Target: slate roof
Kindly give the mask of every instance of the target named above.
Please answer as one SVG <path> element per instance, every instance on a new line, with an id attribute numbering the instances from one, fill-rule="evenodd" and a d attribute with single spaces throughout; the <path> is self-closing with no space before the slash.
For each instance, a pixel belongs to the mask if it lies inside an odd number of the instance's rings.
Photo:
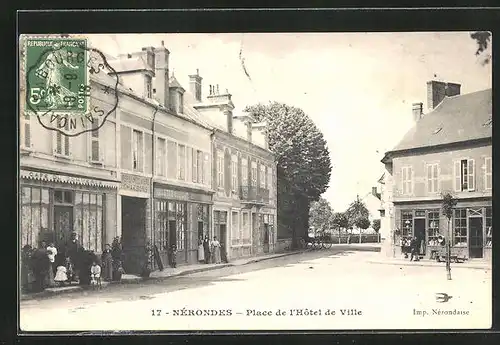
<path id="1" fill-rule="evenodd" d="M 492 137 L 492 89 L 488 89 L 467 94 L 450 97 L 446 97 L 434 110 L 424 116 L 407 132 L 403 138 L 390 152 L 420 148 L 429 147 Z"/>
<path id="2" fill-rule="evenodd" d="M 171 78 L 169 80 L 169 87 L 174 88 L 179 88 L 183 90 L 185 90 L 182 86 L 177 80 L 175 77 L 176 76 L 171 76 Z"/>
<path id="3" fill-rule="evenodd" d="M 108 60 L 108 63 L 114 68 L 116 72 L 133 71 L 148 70 L 150 69 L 147 64 L 142 57 L 133 57 L 129 58 L 121 58 L 112 60 Z"/>

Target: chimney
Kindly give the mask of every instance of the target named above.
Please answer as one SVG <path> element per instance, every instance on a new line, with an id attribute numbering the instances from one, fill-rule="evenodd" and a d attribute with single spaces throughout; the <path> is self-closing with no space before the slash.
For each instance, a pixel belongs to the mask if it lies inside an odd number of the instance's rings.
<path id="1" fill-rule="evenodd" d="M 450 83 L 433 80 L 427 82 L 427 105 L 429 110 L 433 109 L 446 97 L 450 97 L 460 95 L 460 91 L 461 85 L 456 83 Z"/>
<path id="2" fill-rule="evenodd" d="M 167 108 L 168 108 L 170 103 L 169 92 L 169 51 L 164 46 L 164 41 L 161 41 L 161 47 L 154 48 L 156 62 L 154 87 L 155 91 L 154 97 L 159 100 L 160 104 Z"/>
<path id="3" fill-rule="evenodd" d="M 417 103 L 413 103 L 412 106 L 412 111 L 414 123 L 420 120 L 423 116 L 423 103 L 421 102 Z"/>
<path id="4" fill-rule="evenodd" d="M 189 75 L 190 85 L 190 91 L 191 93 L 195 98 L 197 102 L 201 102 L 202 98 L 202 78 L 199 74 L 199 70 L 197 69 L 195 75 Z"/>
<path id="5" fill-rule="evenodd" d="M 143 47 L 142 50 L 142 56 L 148 67 L 150 69 L 153 71 L 155 71 L 155 59 L 154 48 L 152 47 Z"/>

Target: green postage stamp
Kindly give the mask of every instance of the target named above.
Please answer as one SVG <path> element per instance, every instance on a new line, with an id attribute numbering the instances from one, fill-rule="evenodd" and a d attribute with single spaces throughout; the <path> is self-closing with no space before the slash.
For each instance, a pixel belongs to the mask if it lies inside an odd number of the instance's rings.
<path id="1" fill-rule="evenodd" d="M 108 115 L 116 109 L 118 102 L 118 76 L 106 59 L 105 55 L 97 49 L 89 47 L 88 39 L 81 36 L 61 35 L 31 36 L 27 35 L 21 37 L 24 75 L 20 75 L 24 84 L 23 91 L 25 100 L 22 104 L 22 111 L 25 116 L 36 116 L 39 122 L 45 129 L 57 131 L 67 136 L 75 136 L 98 129 L 105 121 Z M 113 90 L 110 102 L 112 105 L 110 109 L 102 109 L 91 101 L 97 93 L 103 93 L 103 89 Z"/>
<path id="2" fill-rule="evenodd" d="M 88 111 L 89 102 L 88 97 L 89 86 L 87 64 L 87 40 L 83 38 L 26 38 L 26 83 L 27 89 L 26 108 L 38 114 L 50 112 L 57 113 L 64 113 L 71 112 L 84 113 Z"/>

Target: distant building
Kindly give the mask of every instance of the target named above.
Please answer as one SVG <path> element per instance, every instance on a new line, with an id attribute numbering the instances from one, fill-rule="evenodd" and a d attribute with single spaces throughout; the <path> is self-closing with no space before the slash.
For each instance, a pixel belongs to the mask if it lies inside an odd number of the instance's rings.
<path id="1" fill-rule="evenodd" d="M 470 259 L 480 258 L 491 259 L 492 221 L 492 93 L 491 89 L 460 95 L 460 84 L 431 81 L 427 83 L 429 113 L 423 114 L 423 103 L 413 104 L 413 116 L 415 123 L 398 145 L 386 153 L 381 162 L 385 164 L 383 199 L 383 232 L 390 232 L 388 254 L 399 255 L 398 240 L 403 236 L 415 235 L 424 243 L 423 252 L 430 258 L 436 249 L 436 241 L 439 234 L 447 235 L 447 219 L 442 215 L 441 206 L 442 200 L 441 193 L 449 191 L 459 200 L 452 218 L 451 242 L 454 248 L 460 250 Z"/>

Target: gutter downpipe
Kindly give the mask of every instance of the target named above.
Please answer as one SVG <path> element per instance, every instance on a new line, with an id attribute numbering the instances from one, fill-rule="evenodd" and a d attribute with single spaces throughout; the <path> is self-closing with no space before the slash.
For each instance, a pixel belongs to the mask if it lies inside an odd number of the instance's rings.
<path id="1" fill-rule="evenodd" d="M 155 160 L 155 142 L 156 142 L 155 138 L 156 122 L 155 122 L 157 111 L 158 113 L 159 107 L 155 106 L 152 121 L 152 150 L 151 154 L 152 162 L 151 161 L 152 167 L 152 172 L 150 180 L 150 216 L 151 220 L 150 227 L 150 243 L 153 248 L 151 249 L 154 251 L 155 240 L 154 237 L 154 180 L 156 163 Z M 153 265 L 152 270 L 155 264 L 153 260 Z"/>

